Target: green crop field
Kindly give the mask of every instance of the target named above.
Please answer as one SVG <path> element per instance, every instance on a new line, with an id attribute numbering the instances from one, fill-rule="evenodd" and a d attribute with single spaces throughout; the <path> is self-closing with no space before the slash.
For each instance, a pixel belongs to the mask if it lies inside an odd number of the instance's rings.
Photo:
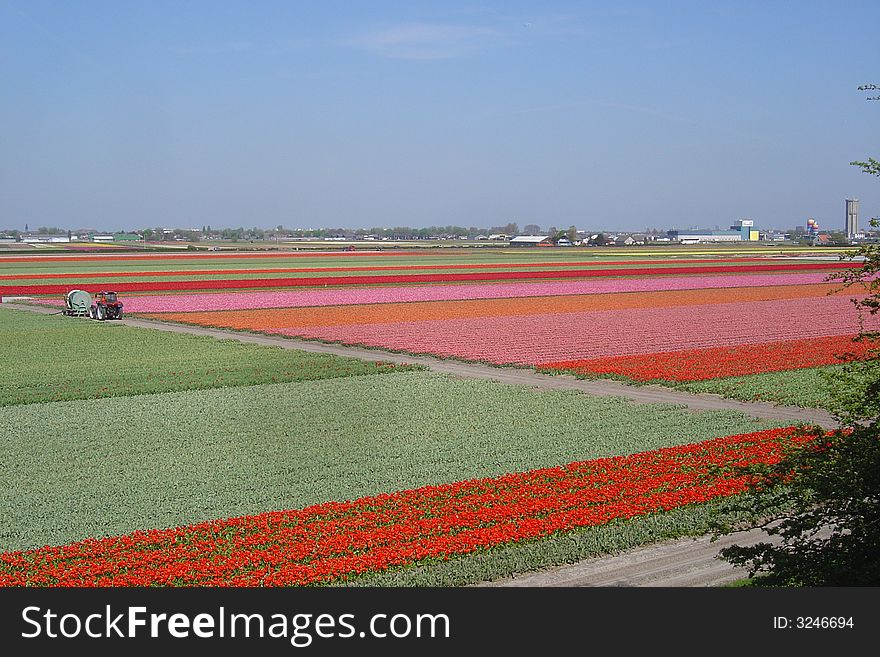
<path id="1" fill-rule="evenodd" d="M 616 398 L 594 398 L 570 391 L 544 391 L 483 381 L 460 380 L 425 372 L 407 372 L 359 377 L 17 406 L 5 409 L 0 424 L 5 443 L 0 462 L 3 482 L 0 509 L 0 550 L 20 549 L 81 539 L 305 505 L 517 471 L 680 444 L 773 426 L 733 412 L 691 413 L 679 407 L 635 404 Z"/>
<path id="2" fill-rule="evenodd" d="M 3 367 L 0 371 L 0 407 L 49 401 L 97 398 L 162 392 L 309 380 L 381 373 L 408 367 L 372 363 L 349 358 L 240 343 L 236 341 L 133 328 L 124 325 L 0 308 L 0 343 L 4 351 Z"/>
<path id="3" fill-rule="evenodd" d="M 359 275 L 384 276 L 394 277 L 416 274 L 454 274 L 496 272 L 562 271 L 599 269 L 606 270 L 620 270 L 622 276 L 632 268 L 649 268 L 662 275 L 664 268 L 687 266 L 689 261 L 668 259 L 634 265 L 604 260 L 596 262 L 583 258 L 568 262 L 529 261 L 521 257 L 511 261 L 493 262 L 431 263 L 432 269 L 412 269 L 404 265 L 381 262 L 362 262 L 357 265 L 340 265 L 344 267 L 360 267 L 368 269 L 338 271 L 317 269 L 320 265 L 301 266 L 299 262 L 286 261 L 269 264 L 259 261 L 251 261 L 244 267 L 240 261 L 231 266 L 226 263 L 214 263 L 210 266 L 170 266 L 166 263 L 152 270 L 140 265 L 136 268 L 115 268 L 113 272 L 107 272 L 107 266 L 94 268 L 59 268 L 62 277 L 45 278 L 27 278 L 28 272 L 20 270 L 7 275 L 22 277 L 3 279 L 2 284 L 7 286 L 44 284 L 96 286 L 107 283 L 121 284 L 148 281 L 229 280 L 287 278 L 342 278 Z M 251 269 L 300 269 L 313 267 L 312 271 L 294 271 L 252 272 Z M 747 266 L 755 263 L 730 261 L 723 263 L 728 266 Z M 521 267 L 516 264 L 541 264 L 535 267 Z M 480 264 L 493 264 L 491 269 L 482 268 Z M 222 273 L 203 273 L 216 271 L 222 266 Z M 369 267 L 384 267 L 380 270 L 370 270 Z M 119 276 L 117 272 L 124 272 L 125 276 Z M 146 275 L 133 275 L 144 271 Z M 701 263 L 690 263 L 697 267 Z"/>
<path id="4" fill-rule="evenodd" d="M 769 401 L 777 404 L 813 408 L 829 408 L 832 402 L 830 384 L 830 379 L 842 369 L 843 365 L 832 365 L 823 367 L 799 369 L 675 384 L 668 384 L 678 389 L 695 393 L 711 393 L 745 401 Z"/>
<path id="5" fill-rule="evenodd" d="M 50 274 L 72 274 L 91 273 L 187 271 L 195 274 L 201 271 L 221 270 L 233 272 L 251 269 L 352 267 L 393 267 L 405 271 L 408 267 L 428 265 L 435 266 L 491 264 L 495 265 L 540 263 L 552 266 L 569 267 L 574 263 L 602 262 L 609 266 L 616 260 L 647 260 L 659 267 L 687 264 L 689 260 L 729 256 L 727 264 L 738 265 L 736 256 L 768 256 L 783 253 L 789 256 L 809 258 L 811 250 L 792 247 L 776 250 L 765 247 L 698 249 L 676 247 L 633 249 L 614 248 L 500 249 L 458 248 L 428 249 L 418 253 L 398 253 L 384 252 L 380 255 L 356 255 L 336 254 L 330 257 L 300 252 L 288 255 L 280 253 L 255 257 L 238 257 L 234 254 L 203 253 L 197 258 L 164 254 L 135 253 L 133 258 L 122 254 L 98 259 L 88 256 L 72 260 L 59 258 L 49 254 L 14 262 L 0 262 L 0 276 L 12 276 Z M 4 285 L 15 284 L 16 279 L 9 279 Z"/>

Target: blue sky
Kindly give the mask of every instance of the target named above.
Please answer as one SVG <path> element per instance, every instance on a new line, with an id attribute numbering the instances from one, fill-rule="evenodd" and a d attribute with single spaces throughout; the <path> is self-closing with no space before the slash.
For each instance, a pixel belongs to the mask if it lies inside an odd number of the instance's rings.
<path id="1" fill-rule="evenodd" d="M 758 226 L 788 228 L 815 216 L 822 228 L 843 227 L 846 197 L 860 198 L 862 219 L 880 214 L 880 182 L 848 165 L 851 160 L 880 156 L 880 102 L 867 102 L 858 84 L 880 81 L 880 56 L 876 44 L 880 2 L 484 2 L 186 1 L 160 2 L 0 0 L 0 228 L 47 225 L 116 229 L 155 226 L 355 227 L 446 224 L 486 227 L 508 223 L 618 230 L 728 226 L 737 218 L 753 218 Z"/>

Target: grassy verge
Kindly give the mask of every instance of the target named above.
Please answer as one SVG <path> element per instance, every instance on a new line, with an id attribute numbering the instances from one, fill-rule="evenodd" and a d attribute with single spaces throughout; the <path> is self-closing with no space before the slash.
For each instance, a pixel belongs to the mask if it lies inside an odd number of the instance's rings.
<path id="1" fill-rule="evenodd" d="M 694 393 L 711 393 L 745 401 L 766 401 L 778 404 L 810 408 L 828 408 L 831 403 L 831 393 L 829 383 L 836 373 L 842 370 L 843 365 L 832 365 L 824 367 L 800 369 L 685 383 L 671 384 L 677 389 Z"/>
<path id="2" fill-rule="evenodd" d="M 379 364 L 326 354 L 319 354 L 217 339 L 129 327 L 109 322 L 102 322 L 2 308 L 0 312 L 0 342 L 4 349 L 4 365 L 0 372 L 0 407 L 42 402 L 138 395 L 152 393 L 312 380 L 373 374 L 412 368 L 388 363 Z"/>
<path id="3" fill-rule="evenodd" d="M 744 401 L 763 401 L 777 404 L 807 408 L 828 408 L 831 403 L 830 382 L 836 374 L 842 370 L 843 365 L 830 365 L 816 368 L 806 368 L 733 377 L 720 378 L 701 381 L 683 382 L 657 380 L 645 382 L 637 381 L 621 375 L 613 374 L 596 375 L 560 369 L 536 369 L 541 373 L 549 375 L 567 375 L 586 380 L 608 379 L 635 386 L 658 385 L 696 394 L 704 393 L 715 394 L 728 398 Z"/>

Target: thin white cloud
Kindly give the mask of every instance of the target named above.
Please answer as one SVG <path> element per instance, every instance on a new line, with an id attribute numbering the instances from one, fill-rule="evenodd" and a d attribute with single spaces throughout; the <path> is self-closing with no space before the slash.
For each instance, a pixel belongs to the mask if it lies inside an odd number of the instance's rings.
<path id="1" fill-rule="evenodd" d="M 376 30 L 364 33 L 350 41 L 349 45 L 375 53 L 388 58 L 422 60 L 451 59 L 468 55 L 481 49 L 496 41 L 502 35 L 499 30 L 491 27 L 434 23 L 410 23 Z"/>

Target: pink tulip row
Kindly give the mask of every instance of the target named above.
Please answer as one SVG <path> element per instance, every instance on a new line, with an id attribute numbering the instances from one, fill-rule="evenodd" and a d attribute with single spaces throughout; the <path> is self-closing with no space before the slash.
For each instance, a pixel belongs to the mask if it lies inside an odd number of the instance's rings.
<path id="1" fill-rule="evenodd" d="M 429 301 L 439 301 L 631 292 L 814 284 L 823 283 L 828 273 L 812 273 L 696 276 L 676 276 L 648 278 L 594 279 L 589 280 L 515 283 L 403 286 L 316 290 L 301 290 L 133 296 L 124 299 L 127 312 L 173 312 L 321 306 Z M 46 302 L 57 306 L 58 301 L 51 300 Z"/>
<path id="2" fill-rule="evenodd" d="M 418 353 L 425 353 L 505 364 L 539 364 L 547 362 L 694 349 L 858 333 L 857 314 L 847 296 L 646 309 L 634 309 L 526 316 L 439 320 L 379 324 L 277 329 L 269 332 Z M 880 329 L 879 315 L 868 319 L 867 329 Z"/>

